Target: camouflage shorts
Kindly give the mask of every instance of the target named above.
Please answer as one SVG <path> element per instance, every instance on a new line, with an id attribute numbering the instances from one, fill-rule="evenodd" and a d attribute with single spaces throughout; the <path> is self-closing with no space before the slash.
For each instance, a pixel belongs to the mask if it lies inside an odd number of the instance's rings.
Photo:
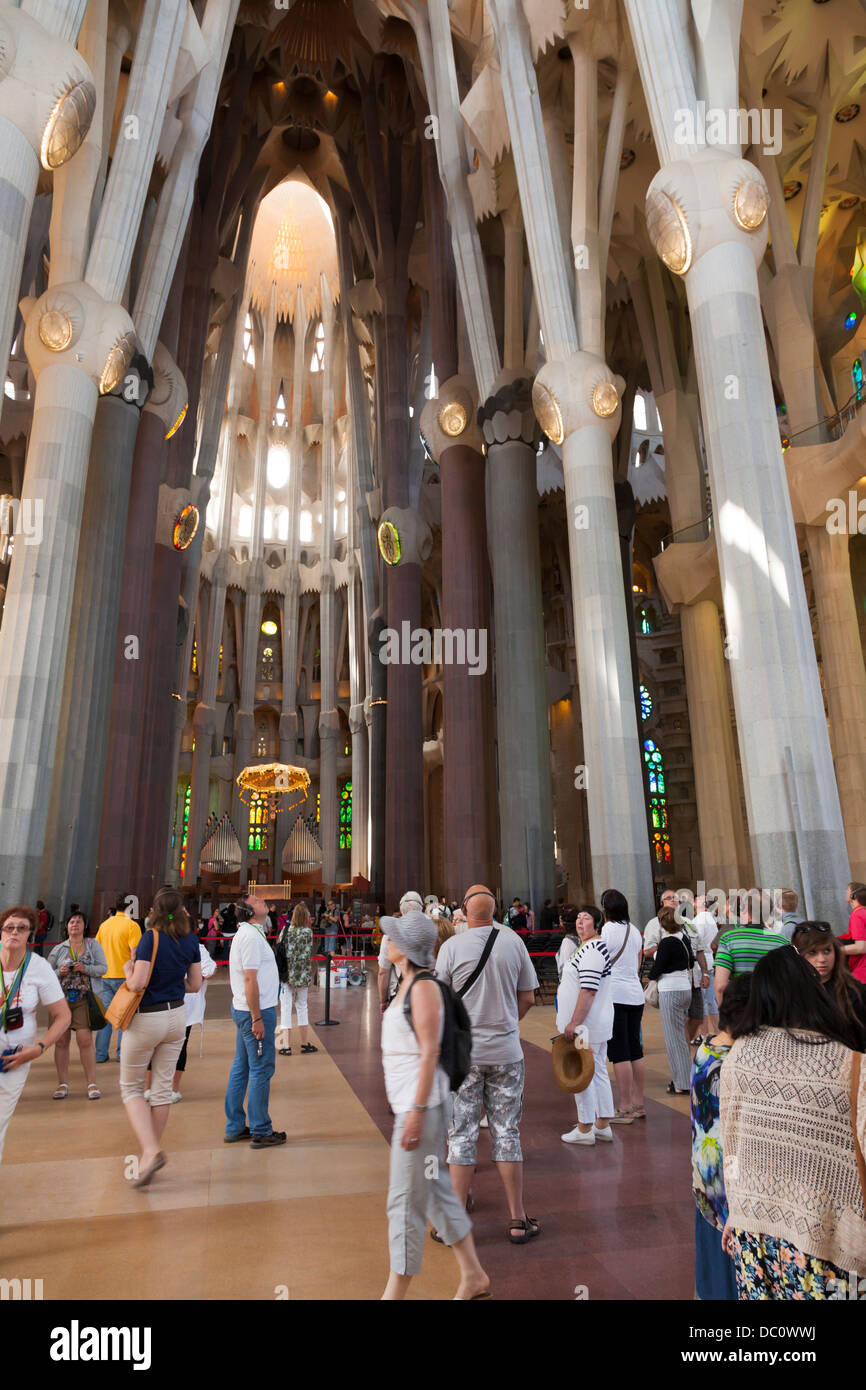
<path id="1" fill-rule="evenodd" d="M 478 1133 L 483 1109 L 487 1117 L 492 1144 L 492 1159 L 497 1162 L 522 1162 L 522 1152 L 520 1144 L 519 1125 L 522 1112 L 524 1084 L 524 1064 L 523 1060 L 511 1064 L 473 1066 L 453 1099 L 453 1113 L 448 1135 L 448 1162 L 458 1165 L 474 1165 L 476 1161 Z"/>

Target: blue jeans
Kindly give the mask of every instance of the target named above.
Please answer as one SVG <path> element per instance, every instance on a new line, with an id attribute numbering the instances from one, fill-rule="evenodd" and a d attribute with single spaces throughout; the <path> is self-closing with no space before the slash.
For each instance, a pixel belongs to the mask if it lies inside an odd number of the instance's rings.
<path id="1" fill-rule="evenodd" d="M 226 1125 L 226 1137 L 238 1136 L 246 1126 L 247 1120 L 244 1110 L 244 1099 L 248 1092 L 249 1129 L 253 1135 L 266 1135 L 272 1132 L 273 1127 L 268 1111 L 270 1081 L 275 1069 L 275 1049 L 276 1007 L 262 1009 L 261 1016 L 265 1028 L 261 1058 L 257 1054 L 258 1043 L 252 1032 L 251 1015 L 249 1011 L 240 1011 L 232 1007 L 232 1017 L 237 1029 L 236 1052 L 229 1076 L 225 1101 Z"/>
<path id="2" fill-rule="evenodd" d="M 337 939 L 337 935 L 329 935 L 325 937 L 324 947 L 324 951 L 333 955 L 336 951 Z"/>
<path id="3" fill-rule="evenodd" d="M 101 981 L 97 981 L 97 989 L 103 1005 L 107 1009 L 118 990 L 121 984 L 125 983 L 125 978 L 104 977 Z M 112 1031 L 112 1025 L 108 1024 L 96 1034 L 95 1044 L 96 1058 L 98 1062 L 108 1061 Z M 117 1035 L 117 1047 L 116 1054 L 119 1061 L 122 1034 L 119 1030 L 115 1030 Z"/>

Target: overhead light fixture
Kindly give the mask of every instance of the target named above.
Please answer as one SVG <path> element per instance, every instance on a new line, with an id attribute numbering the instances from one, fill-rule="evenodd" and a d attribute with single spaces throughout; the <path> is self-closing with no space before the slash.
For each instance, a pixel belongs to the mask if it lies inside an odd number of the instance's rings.
<path id="1" fill-rule="evenodd" d="M 442 408 L 439 415 L 439 423 L 444 433 L 453 438 L 459 436 L 466 427 L 468 417 L 464 406 L 458 401 L 452 401 L 445 404 Z"/>
<path id="2" fill-rule="evenodd" d="M 532 402 L 536 417 L 543 431 L 554 444 L 561 445 L 564 441 L 564 423 L 561 408 L 556 398 L 544 383 L 536 379 L 532 388 Z"/>
<path id="3" fill-rule="evenodd" d="M 686 274 L 692 263 L 693 250 L 691 237 L 685 216 L 679 204 L 662 189 L 654 189 L 648 197 L 646 207 L 647 231 L 658 255 L 672 272 L 681 275 Z"/>
<path id="4" fill-rule="evenodd" d="M 757 230 L 767 217 L 769 202 L 767 191 L 763 183 L 756 179 L 746 179 L 737 187 L 734 198 L 734 215 L 739 226 L 748 231 Z"/>
<path id="5" fill-rule="evenodd" d="M 595 387 L 592 394 L 592 408 L 595 414 L 601 418 L 610 418 L 616 411 L 619 405 L 619 395 L 616 387 L 612 381 L 600 381 Z"/>

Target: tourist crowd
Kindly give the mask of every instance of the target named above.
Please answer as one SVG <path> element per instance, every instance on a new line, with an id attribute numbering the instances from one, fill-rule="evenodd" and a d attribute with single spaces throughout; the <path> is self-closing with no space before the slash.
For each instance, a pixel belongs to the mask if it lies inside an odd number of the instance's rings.
<path id="1" fill-rule="evenodd" d="M 717 912 L 701 897 L 690 907 L 670 889 L 642 933 L 631 921 L 628 901 L 614 888 L 581 909 L 545 902 L 538 925 L 545 931 L 558 921 L 555 1073 L 576 1104 L 576 1122 L 560 1137 L 574 1148 L 614 1143 L 614 1128 L 647 1121 L 643 1035 L 646 1007 L 657 1007 L 670 1071 L 669 1095 L 690 1097 L 696 1296 L 702 1299 L 790 1299 L 843 1297 L 850 1271 L 866 1266 L 866 1067 L 866 885 L 847 887 L 848 929 L 841 941 L 828 922 L 803 920 L 792 889 L 774 902 L 756 889 Z M 236 1044 L 225 1096 L 225 1142 L 268 1148 L 286 1144 L 287 1134 L 274 1129 L 269 1110 L 280 1011 L 280 1055 L 290 1056 L 294 1010 L 303 1055 L 317 1052 L 307 1033 L 314 944 L 313 919 L 305 902 L 280 917 L 253 890 L 203 922 L 176 889 L 159 890 L 141 930 L 121 898 L 92 938 L 77 904 L 47 956 L 45 908 L 11 907 L 0 913 L 0 1149 L 32 1063 L 54 1046 L 58 1102 L 70 1096 L 70 1042 L 74 1031 L 89 1100 L 102 1098 L 95 1067 L 109 1062 L 114 1022 L 121 1097 L 141 1151 L 131 1181 L 145 1188 L 165 1164 L 164 1133 L 186 1063 L 190 1029 L 204 1019 L 206 979 L 217 969 L 208 946 L 214 929 L 229 942 L 228 969 Z M 521 1135 L 525 1069 L 520 1023 L 535 1003 L 539 980 L 525 938 L 534 932 L 534 914 L 518 898 L 502 913 L 488 887 L 477 883 L 459 905 L 407 891 L 395 915 L 364 919 L 379 947 L 378 985 L 385 1089 L 394 1119 L 387 1207 L 391 1272 L 383 1298 L 401 1299 L 421 1267 L 425 1236 L 452 1248 L 459 1269 L 458 1300 L 490 1298 L 490 1280 L 478 1259 L 470 1217 L 480 1129 L 487 1127 L 507 1209 L 506 1238 L 521 1246 L 541 1235 L 541 1223 L 524 1208 Z M 332 902 L 321 901 L 315 926 L 327 952 L 351 935 L 355 923 Z M 48 1030 L 37 1040 L 37 1006 L 48 1010 Z"/>

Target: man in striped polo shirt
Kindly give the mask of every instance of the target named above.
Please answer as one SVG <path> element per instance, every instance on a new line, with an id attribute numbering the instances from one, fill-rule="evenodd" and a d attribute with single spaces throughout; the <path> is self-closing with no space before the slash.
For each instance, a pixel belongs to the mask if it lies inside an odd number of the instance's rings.
<path id="1" fill-rule="evenodd" d="M 784 935 L 768 931 L 764 924 L 770 912 L 770 896 L 753 887 L 740 903 L 741 919 L 725 931 L 719 941 L 715 957 L 715 990 L 717 1001 L 721 1001 L 729 979 L 753 971 L 759 960 L 770 951 L 788 944 Z"/>

